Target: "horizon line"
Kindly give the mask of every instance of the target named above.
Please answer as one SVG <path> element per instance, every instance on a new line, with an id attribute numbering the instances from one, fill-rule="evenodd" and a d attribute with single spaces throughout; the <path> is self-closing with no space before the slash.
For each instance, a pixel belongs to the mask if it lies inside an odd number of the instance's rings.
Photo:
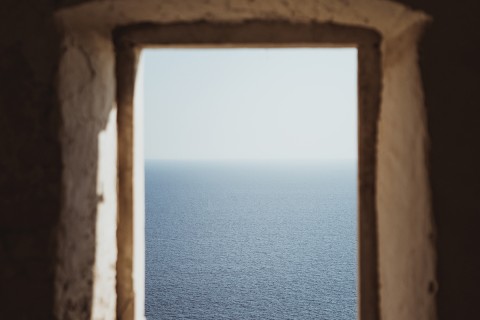
<path id="1" fill-rule="evenodd" d="M 257 162 L 307 162 L 330 161 L 358 161 L 358 158 L 287 158 L 283 159 L 271 158 L 144 158 L 144 161 L 233 161 L 237 162 L 241 161 L 250 162 L 254 161 Z"/>

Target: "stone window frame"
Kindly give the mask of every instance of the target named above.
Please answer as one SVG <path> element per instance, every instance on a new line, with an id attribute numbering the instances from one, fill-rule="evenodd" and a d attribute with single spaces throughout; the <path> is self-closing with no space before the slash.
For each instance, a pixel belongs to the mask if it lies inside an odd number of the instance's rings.
<path id="1" fill-rule="evenodd" d="M 142 319 L 144 313 L 143 164 L 139 159 L 141 140 L 137 130 L 140 108 L 118 109 L 116 93 L 133 99 L 133 87 L 124 86 L 125 78 L 116 78 L 115 63 L 126 75 L 135 73 L 135 64 L 121 66 L 121 48 L 118 38 L 123 30 L 193 23 L 206 23 L 211 25 L 277 21 L 287 25 L 332 24 L 343 26 L 345 33 L 336 34 L 337 39 L 323 38 L 326 42 L 337 43 L 356 28 L 364 28 L 380 34 L 380 98 L 380 107 L 377 125 L 375 167 L 370 168 L 375 178 L 374 186 L 376 218 L 370 226 L 377 237 L 375 252 L 377 262 L 375 275 L 377 286 L 375 311 L 382 319 L 435 319 L 437 289 L 435 228 L 432 214 L 428 162 L 429 141 L 421 72 L 418 62 L 419 45 L 425 26 L 432 20 L 428 15 L 391 0 L 333 1 L 328 0 L 262 1 L 241 0 L 217 1 L 208 0 L 116 1 L 85 0 L 65 2 L 57 7 L 54 16 L 61 38 L 56 89 L 60 114 L 60 140 L 62 159 L 62 193 L 61 210 L 57 227 L 55 277 L 55 316 L 61 319 Z M 131 242 L 118 240 L 121 259 L 117 260 L 117 226 L 131 233 Z M 130 225 L 125 225 L 126 216 L 119 217 L 119 205 L 122 212 L 137 210 Z M 117 293 L 129 298 L 123 306 L 117 308 Z M 126 149 L 135 148 L 133 153 L 117 153 L 117 147 Z M 118 271 L 118 285 L 116 289 L 117 268 L 123 263 L 131 266 Z M 362 306 L 365 293 L 360 302 L 360 316 L 364 318 Z M 263 45 L 268 45 L 272 35 L 268 35 Z M 112 38 L 112 31 L 117 41 L 116 48 Z M 117 109 L 122 116 L 117 119 Z M 127 250 L 132 256 L 124 256 Z M 130 180 L 130 187 L 124 182 Z"/>
<path id="2" fill-rule="evenodd" d="M 117 237 L 118 256 L 117 265 L 117 314 L 125 314 L 126 307 L 136 300 L 134 286 L 132 275 L 133 265 L 133 223 L 136 214 L 133 195 L 135 186 L 141 180 L 133 173 L 132 168 L 140 164 L 134 164 L 136 135 L 141 134 L 136 126 L 141 126 L 141 120 L 134 118 L 141 115 L 141 111 L 134 111 L 141 106 L 135 106 L 135 84 L 138 59 L 143 48 L 220 48 L 323 47 L 357 47 L 358 73 L 357 88 L 358 98 L 358 255 L 358 307 L 360 319 L 379 319 L 376 220 L 376 150 L 381 88 L 381 55 L 380 50 L 381 36 L 376 32 L 365 28 L 318 23 L 296 24 L 274 21 L 250 21 L 239 24 L 225 23 L 183 23 L 159 25 L 139 25 L 119 28 L 114 31 L 114 40 L 117 59 L 116 65 L 118 123 L 118 166 L 119 174 L 118 205 L 119 215 Z"/>

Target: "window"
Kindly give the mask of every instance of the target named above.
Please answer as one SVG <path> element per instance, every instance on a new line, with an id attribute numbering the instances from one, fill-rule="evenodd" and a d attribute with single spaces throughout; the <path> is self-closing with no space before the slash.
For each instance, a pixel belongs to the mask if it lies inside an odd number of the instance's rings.
<path id="1" fill-rule="evenodd" d="M 235 1 L 229 2 L 196 1 L 188 4 L 180 1 L 146 1 L 139 5 L 129 1 L 112 2 L 92 1 L 78 5 L 57 7 L 54 15 L 62 36 L 57 90 L 62 120 L 61 143 L 63 167 L 63 196 L 58 235 L 58 260 L 55 281 L 55 313 L 75 318 L 90 317 L 112 318 L 116 314 L 119 319 L 140 319 L 144 316 L 143 241 L 143 162 L 134 156 L 141 154 L 140 108 L 133 108 L 136 60 L 142 47 L 291 47 L 354 46 L 358 47 L 359 139 L 359 318 L 378 319 L 380 308 L 383 317 L 395 319 L 434 318 L 436 287 L 434 230 L 427 165 L 428 139 L 421 71 L 418 65 L 418 43 L 430 16 L 394 1 L 372 1 L 339 2 L 334 5 L 322 1 L 296 2 Z"/>
<path id="2" fill-rule="evenodd" d="M 379 80 L 378 39 L 375 34 L 364 30 L 352 32 L 351 37 L 336 38 L 336 27 L 321 25 L 287 25 L 280 23 L 252 23 L 241 26 L 203 24 L 137 28 L 130 30 L 122 30 L 117 33 L 117 70 L 119 114 L 119 157 L 120 183 L 119 196 L 122 202 L 120 206 L 118 239 L 119 243 L 119 258 L 117 266 L 118 300 L 117 310 L 123 311 L 125 305 L 131 302 L 134 295 L 137 300 L 137 308 L 141 309 L 142 294 L 139 299 L 132 290 L 135 281 L 129 276 L 135 263 L 140 264 L 141 253 L 135 259 L 132 244 L 136 236 L 141 241 L 142 232 L 137 230 L 142 223 L 133 223 L 134 219 L 142 219 L 141 215 L 134 212 L 134 200 L 132 199 L 133 183 L 140 184 L 141 159 L 134 160 L 135 154 L 132 142 L 140 136 L 138 132 L 140 116 L 136 115 L 133 106 L 133 85 L 135 77 L 135 68 L 141 48 L 146 46 L 207 47 L 221 47 L 226 45 L 232 47 L 270 47 L 281 46 L 296 47 L 336 45 L 357 45 L 359 56 L 359 112 L 358 116 L 359 148 L 359 288 L 360 317 L 366 319 L 378 318 L 377 290 L 376 235 L 375 184 L 375 152 L 378 109 Z M 132 222 L 139 234 L 132 234 Z M 131 172 L 133 166 L 138 166 L 135 174 Z M 254 32 L 241 32 L 247 29 Z"/>

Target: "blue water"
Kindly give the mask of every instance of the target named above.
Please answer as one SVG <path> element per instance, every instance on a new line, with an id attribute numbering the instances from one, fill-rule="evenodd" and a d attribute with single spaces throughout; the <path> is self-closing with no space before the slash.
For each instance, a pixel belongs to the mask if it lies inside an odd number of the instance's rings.
<path id="1" fill-rule="evenodd" d="M 357 263 L 356 168 L 354 163 L 293 164 L 281 163 L 147 162 L 145 171 L 146 187 L 146 309 L 147 319 L 319 319 L 356 320 L 357 298 Z"/>

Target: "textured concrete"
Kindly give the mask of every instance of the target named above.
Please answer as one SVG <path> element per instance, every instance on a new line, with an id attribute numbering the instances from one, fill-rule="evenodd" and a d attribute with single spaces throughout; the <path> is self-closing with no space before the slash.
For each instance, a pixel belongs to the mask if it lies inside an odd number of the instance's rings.
<path id="1" fill-rule="evenodd" d="M 382 313 L 383 319 L 432 319 L 435 315 L 435 306 L 431 301 L 435 296 L 436 280 L 434 272 L 435 262 L 432 252 L 436 245 L 432 242 L 434 230 L 430 208 L 430 196 L 426 166 L 426 155 L 427 137 L 425 117 L 415 45 L 419 33 L 414 30 L 419 27 L 414 25 L 412 30 L 392 39 L 385 40 L 383 52 L 383 85 L 382 106 L 379 122 L 378 162 L 377 175 L 378 179 L 377 192 L 380 269 L 381 286 L 380 291 Z"/>
<path id="2" fill-rule="evenodd" d="M 434 17 L 433 23 L 427 28 L 420 49 L 420 60 L 421 74 L 424 84 L 430 142 L 430 151 L 429 162 L 433 210 L 437 231 L 435 235 L 438 251 L 438 265 L 437 269 L 438 287 L 438 309 L 439 319 L 473 319 L 479 317 L 478 307 L 480 279 L 480 257 L 477 253 L 480 240 L 480 202 L 478 198 L 480 187 L 480 150 L 477 146 L 480 138 L 480 97 L 479 92 L 480 72 L 480 21 L 477 14 L 480 10 L 480 2 L 473 0 L 466 0 L 459 2 L 445 1 L 401 0 L 405 3 L 419 9 L 427 11 Z"/>
<path id="3" fill-rule="evenodd" d="M 380 31 L 385 37 L 391 37 L 400 33 L 416 21 L 425 21 L 426 15 L 419 12 L 415 12 L 403 6 L 392 1 L 372 0 L 341 1 L 321 0 L 286 0 L 282 1 L 268 0 L 187 0 L 183 1 L 167 0 L 160 1 L 156 0 L 90 0 L 81 5 L 67 7 L 59 10 L 58 17 L 64 20 L 66 25 L 74 27 L 102 29 L 138 23 L 172 23 L 201 21 L 222 22 L 240 22 L 248 20 L 285 21 L 301 23 L 312 22 L 323 23 L 327 22 L 371 28 Z"/>
<path id="4" fill-rule="evenodd" d="M 115 90 L 113 55 L 113 49 L 109 39 L 96 33 L 71 33 L 63 39 L 61 62 L 59 68 L 59 100 L 61 105 L 62 121 L 61 135 L 63 163 L 63 207 L 59 225 L 58 248 L 58 264 L 56 268 L 56 316 L 61 319 L 113 319 L 115 315 L 116 293 L 115 295 L 116 235 L 117 204 L 116 189 L 117 172 L 116 167 L 116 112 L 114 96 Z"/>

